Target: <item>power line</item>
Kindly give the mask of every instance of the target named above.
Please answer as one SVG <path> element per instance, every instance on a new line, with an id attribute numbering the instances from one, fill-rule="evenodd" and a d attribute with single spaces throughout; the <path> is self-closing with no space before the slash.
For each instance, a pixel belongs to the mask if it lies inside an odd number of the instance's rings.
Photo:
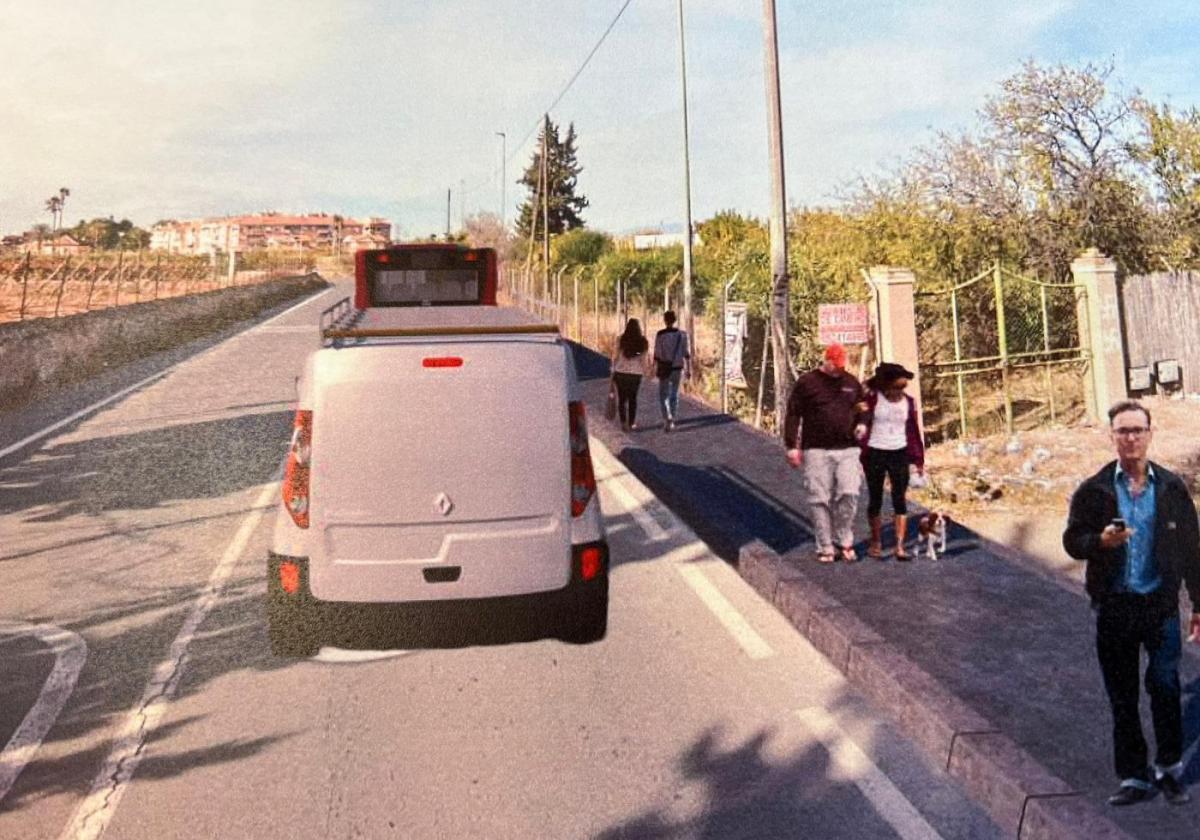
<path id="1" fill-rule="evenodd" d="M 541 112 L 546 115 L 551 112 L 567 94 L 614 28 L 633 0 L 625 0 L 621 7 L 597 42 L 563 88 L 548 107 Z M 540 116 L 527 133 L 514 147 L 513 153 L 505 160 L 504 164 L 510 163 L 520 152 L 524 145 L 543 123 Z M 498 173 L 502 172 L 504 165 L 493 170 L 487 181 L 480 181 L 466 191 L 468 194 L 488 184 Z"/>

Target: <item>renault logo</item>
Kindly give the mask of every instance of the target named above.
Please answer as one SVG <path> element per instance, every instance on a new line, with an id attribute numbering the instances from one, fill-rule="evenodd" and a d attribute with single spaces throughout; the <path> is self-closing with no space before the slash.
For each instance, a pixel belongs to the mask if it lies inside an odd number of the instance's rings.
<path id="1" fill-rule="evenodd" d="M 453 508 L 453 503 L 446 493 L 443 492 L 438 495 L 434 502 L 435 508 L 444 516 L 449 515 Z"/>

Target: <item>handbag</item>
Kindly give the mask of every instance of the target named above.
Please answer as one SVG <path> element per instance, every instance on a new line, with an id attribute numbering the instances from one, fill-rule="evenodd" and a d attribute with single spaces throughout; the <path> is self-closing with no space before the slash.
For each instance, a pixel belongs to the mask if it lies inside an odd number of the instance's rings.
<path id="1" fill-rule="evenodd" d="M 616 418 L 617 412 L 617 395 L 615 385 L 610 382 L 610 387 L 607 398 L 605 409 L 605 418 L 611 421 Z"/>

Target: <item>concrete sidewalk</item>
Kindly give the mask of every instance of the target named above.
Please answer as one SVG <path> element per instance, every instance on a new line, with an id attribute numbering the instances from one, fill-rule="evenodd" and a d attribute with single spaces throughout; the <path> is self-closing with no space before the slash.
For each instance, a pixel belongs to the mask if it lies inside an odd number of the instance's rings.
<path id="1" fill-rule="evenodd" d="M 1003 828 L 1019 838 L 1200 838 L 1200 787 L 1194 804 L 1171 808 L 1161 797 L 1137 806 L 1115 810 L 1104 803 L 1118 782 L 1112 772 L 1110 716 L 1094 651 L 1094 620 L 1082 587 L 1039 569 L 1037 563 L 954 524 L 946 556 L 938 561 L 815 564 L 798 473 L 786 464 L 780 441 L 684 397 L 674 433 L 663 432 L 653 380 L 644 380 L 639 397 L 639 430 L 628 434 L 604 419 L 608 361 L 590 350 L 576 347 L 576 360 L 588 404 L 591 431 L 646 485 L 769 600 L 867 696 L 895 718 L 909 737 L 958 779 Z M 1194 646 L 1186 646 L 1182 669 L 1185 709 L 1185 785 L 1200 781 L 1195 745 L 1200 732 L 1200 659 Z M 862 555 L 867 535 L 863 501 L 856 530 Z M 1143 701 L 1144 730 L 1150 735 L 1147 699 Z"/>

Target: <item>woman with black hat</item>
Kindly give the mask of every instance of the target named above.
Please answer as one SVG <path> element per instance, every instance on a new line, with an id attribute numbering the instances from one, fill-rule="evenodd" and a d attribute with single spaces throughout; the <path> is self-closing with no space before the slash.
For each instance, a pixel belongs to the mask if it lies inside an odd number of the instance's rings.
<path id="1" fill-rule="evenodd" d="M 904 561 L 911 559 L 904 547 L 907 522 L 906 492 L 908 487 L 910 466 L 914 466 L 919 473 L 924 473 L 924 448 L 914 399 L 904 391 L 914 375 L 900 364 L 885 362 L 877 366 L 873 376 L 865 383 L 868 389 L 868 431 L 863 440 L 863 462 L 869 494 L 868 515 L 871 535 L 867 553 L 870 558 L 883 559 L 881 539 L 882 526 L 881 513 L 885 477 L 890 482 L 896 535 L 896 559 Z"/>

